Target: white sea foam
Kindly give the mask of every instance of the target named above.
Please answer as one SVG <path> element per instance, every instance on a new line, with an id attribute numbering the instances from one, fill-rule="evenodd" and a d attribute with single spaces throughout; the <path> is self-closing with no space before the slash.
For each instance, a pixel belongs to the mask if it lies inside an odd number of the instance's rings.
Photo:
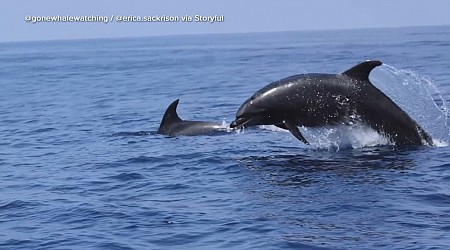
<path id="1" fill-rule="evenodd" d="M 376 132 L 376 131 L 365 125 L 360 123 L 358 123 L 351 125 L 340 125 L 331 127 L 309 128 L 302 128 L 302 132 L 309 142 L 312 148 L 338 148 L 336 149 L 345 148 L 359 148 L 376 146 L 381 145 L 390 145 L 392 144 L 388 138 Z"/>
<path id="2" fill-rule="evenodd" d="M 346 125 L 328 126 L 311 128 L 305 127 L 300 127 L 299 129 L 309 143 L 311 148 L 316 149 L 333 149 L 338 150 L 342 148 L 359 148 L 383 145 L 390 145 L 392 144 L 388 138 L 378 133 L 369 127 L 361 123 L 356 123 L 351 125 Z M 259 127 L 262 129 L 276 132 L 289 133 L 289 131 L 273 126 L 264 125 Z"/>

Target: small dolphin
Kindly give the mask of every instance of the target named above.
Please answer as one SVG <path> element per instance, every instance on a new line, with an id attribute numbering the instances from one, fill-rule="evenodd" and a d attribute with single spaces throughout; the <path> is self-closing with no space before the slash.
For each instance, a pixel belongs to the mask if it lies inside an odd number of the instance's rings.
<path id="1" fill-rule="evenodd" d="M 179 98 L 169 105 L 164 115 L 159 128 L 156 134 L 161 134 L 171 136 L 179 136 L 184 135 L 188 136 L 199 135 L 213 135 L 219 133 L 224 133 L 228 131 L 222 124 L 209 122 L 199 121 L 190 121 L 182 120 L 178 115 L 176 110 L 179 102 Z"/>
<path id="2" fill-rule="evenodd" d="M 396 145 L 433 145 L 432 138 L 404 111 L 387 96 L 373 85 L 369 80 L 369 74 L 376 67 L 383 64 L 379 61 L 365 61 L 340 74 L 303 74 L 291 76 L 269 84 L 258 91 L 241 105 L 236 115 L 236 119 L 230 124 L 231 128 L 247 127 L 259 125 L 273 125 L 288 130 L 298 139 L 306 144 L 309 144 L 296 126 L 314 127 L 330 125 L 345 124 L 361 121 L 381 134 L 386 135 Z"/>

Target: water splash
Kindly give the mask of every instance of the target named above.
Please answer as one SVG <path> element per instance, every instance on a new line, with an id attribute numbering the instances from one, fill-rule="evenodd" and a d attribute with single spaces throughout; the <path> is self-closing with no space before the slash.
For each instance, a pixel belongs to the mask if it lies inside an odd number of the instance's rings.
<path id="1" fill-rule="evenodd" d="M 352 148 L 354 149 L 384 145 L 393 145 L 389 138 L 383 135 L 380 135 L 377 131 L 362 123 L 357 123 L 350 125 L 346 125 L 330 126 L 314 128 L 308 128 L 304 127 L 300 128 L 303 134 L 310 143 L 310 147 L 313 149 L 321 149 L 336 150 Z"/>
<path id="2" fill-rule="evenodd" d="M 301 127 L 299 128 L 301 132 L 310 144 L 308 148 L 317 149 L 324 149 L 332 151 L 338 151 L 341 149 L 372 147 L 382 145 L 394 145 L 387 136 L 381 135 L 371 128 L 363 123 L 358 122 L 350 125 L 325 126 L 323 127 Z M 288 130 L 282 129 L 272 125 L 261 125 L 260 129 L 284 133 L 290 133 Z"/>
<path id="3" fill-rule="evenodd" d="M 114 136 L 120 136 L 124 137 L 131 136 L 146 136 L 155 135 L 156 133 L 156 131 L 138 131 L 136 132 L 116 132 L 111 135 Z"/>
<path id="4" fill-rule="evenodd" d="M 415 120 L 432 136 L 436 145 L 446 146 L 449 144 L 450 132 L 448 124 L 449 108 L 448 102 L 443 98 L 442 94 L 438 89 L 431 78 L 417 74 L 417 73 L 407 69 L 399 69 L 390 65 L 383 64 L 382 66 L 373 71 L 370 77 L 372 83 L 389 97 Z"/>

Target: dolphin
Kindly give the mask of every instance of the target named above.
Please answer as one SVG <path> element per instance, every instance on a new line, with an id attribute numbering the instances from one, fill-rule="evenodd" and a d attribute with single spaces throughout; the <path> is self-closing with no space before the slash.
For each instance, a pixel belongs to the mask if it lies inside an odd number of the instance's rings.
<path id="1" fill-rule="evenodd" d="M 224 133 L 228 131 L 222 124 L 210 122 L 200 121 L 189 121 L 183 120 L 178 116 L 177 111 L 177 107 L 179 102 L 179 98 L 171 103 L 165 112 L 159 128 L 156 133 L 171 136 L 179 136 L 184 135 L 188 136 L 199 135 L 213 135 L 219 133 Z"/>
<path id="2" fill-rule="evenodd" d="M 316 73 L 295 75 L 271 83 L 259 90 L 241 105 L 236 115 L 236 119 L 230 124 L 230 128 L 239 128 L 260 125 L 274 125 L 280 128 L 288 130 L 299 140 L 308 145 L 308 142 L 299 130 L 297 126 L 314 127 L 343 124 L 351 124 L 355 122 L 362 122 L 383 135 L 387 136 L 391 142 L 398 146 L 407 145 L 434 145 L 431 136 L 423 129 L 404 111 L 387 96 L 373 85 L 369 80 L 369 74 L 376 67 L 382 65 L 381 61 L 370 60 L 361 63 L 339 74 L 328 74 Z"/>

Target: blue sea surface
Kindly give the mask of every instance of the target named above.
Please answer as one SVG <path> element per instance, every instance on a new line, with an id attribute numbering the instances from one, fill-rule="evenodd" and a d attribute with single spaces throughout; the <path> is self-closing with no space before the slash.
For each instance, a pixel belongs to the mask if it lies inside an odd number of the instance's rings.
<path id="1" fill-rule="evenodd" d="M 134 38 L 0 43 L 0 249 L 450 249 L 450 166 L 448 117 L 450 97 L 450 26 L 431 27 L 210 35 L 196 35 Z M 216 136 L 170 137 L 155 134 L 167 106 L 175 99 L 180 99 L 178 111 L 183 119 L 231 123 L 240 105 L 256 91 L 270 82 L 292 75 L 311 72 L 340 73 L 366 59 L 379 59 L 386 64 L 374 70 L 371 76 L 372 81 L 420 123 L 439 142 L 437 147 L 394 148 L 390 145 L 378 145 L 380 138 L 366 131 L 346 131 L 338 137 L 329 136 L 331 129 L 310 132 L 311 147 L 304 145 L 289 133 L 269 126 Z M 351 138 L 345 143 L 341 142 L 342 136 Z"/>

